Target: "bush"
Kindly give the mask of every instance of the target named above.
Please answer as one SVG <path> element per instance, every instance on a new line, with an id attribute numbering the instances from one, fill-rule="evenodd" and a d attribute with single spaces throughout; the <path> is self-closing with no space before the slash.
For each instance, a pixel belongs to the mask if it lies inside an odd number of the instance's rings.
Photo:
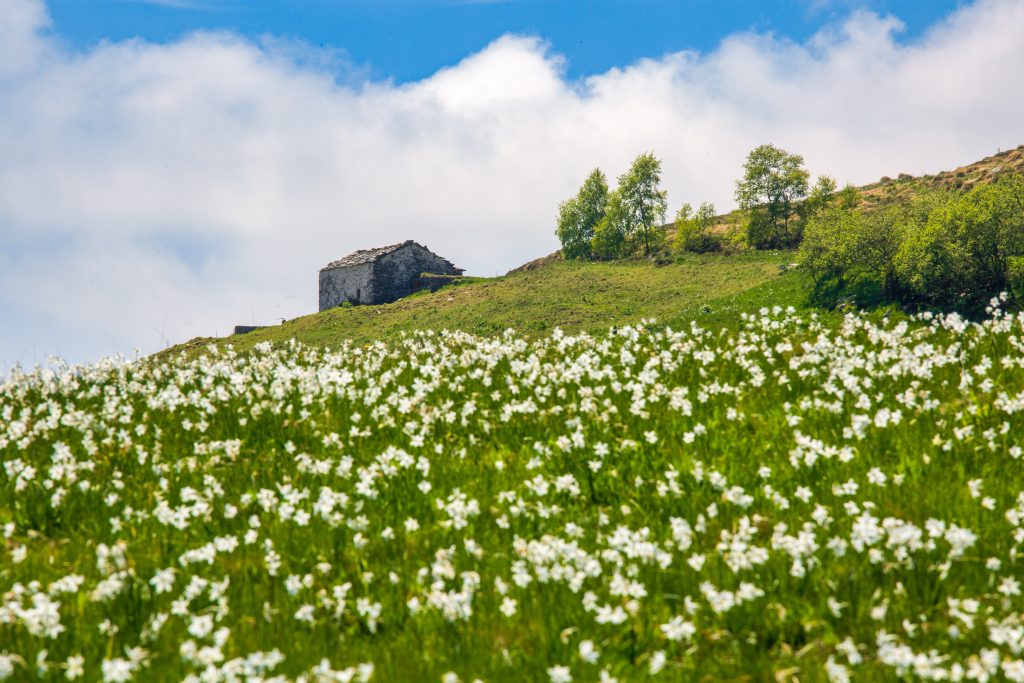
<path id="1" fill-rule="evenodd" d="M 805 238 L 800 250 L 800 259 L 813 278 L 817 287 L 833 279 L 842 288 L 855 276 L 875 281 L 886 298 L 907 303 L 980 310 L 991 297 L 1010 288 L 1019 299 L 1024 299 L 1024 176 L 1008 173 L 993 183 L 962 193 L 946 189 L 918 197 L 913 202 L 862 212 L 851 202 L 836 201 L 808 223 Z"/>
<path id="2" fill-rule="evenodd" d="M 895 271 L 904 286 L 917 301 L 943 306 L 982 307 L 988 299 L 1011 286 L 1011 259 L 1024 256 L 1024 176 L 1009 174 L 990 184 L 978 187 L 964 194 L 948 191 L 937 193 L 926 202 L 927 217 L 908 215 L 905 233 L 895 256 Z"/>
<path id="3" fill-rule="evenodd" d="M 591 241 L 591 252 L 594 257 L 600 259 L 617 259 L 627 254 L 627 240 L 620 223 L 609 216 L 605 216 L 596 226 Z"/>
<path id="4" fill-rule="evenodd" d="M 673 245 L 674 252 L 678 255 L 686 252 L 697 253 L 707 253 L 721 250 L 723 245 L 722 237 L 712 232 L 712 228 L 715 222 L 715 212 L 714 205 L 709 203 L 702 203 L 696 213 L 689 204 L 684 204 L 676 215 L 675 224 L 676 232 Z"/>
<path id="5" fill-rule="evenodd" d="M 1024 256 L 1013 256 L 1008 259 L 1007 264 L 1007 276 L 1009 289 L 1019 303 L 1024 301 Z"/>

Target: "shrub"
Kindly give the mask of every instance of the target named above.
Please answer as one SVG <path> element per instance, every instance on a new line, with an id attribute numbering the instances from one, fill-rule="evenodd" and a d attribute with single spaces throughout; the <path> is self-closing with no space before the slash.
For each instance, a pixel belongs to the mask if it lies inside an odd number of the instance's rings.
<path id="1" fill-rule="evenodd" d="M 963 193 L 945 189 L 917 197 L 914 201 L 864 212 L 856 208 L 854 202 L 839 201 L 808 222 L 800 258 L 818 286 L 833 278 L 841 288 L 854 274 L 876 280 L 886 298 L 909 303 L 980 310 L 993 295 L 1010 288 L 1020 300 L 1024 298 L 1024 177 L 1020 174 L 1006 174 L 994 182 Z"/>
<path id="2" fill-rule="evenodd" d="M 709 203 L 702 203 L 695 213 L 690 204 L 684 204 L 676 215 L 675 224 L 676 232 L 673 245 L 673 249 L 677 256 L 686 252 L 699 253 L 707 253 L 721 250 L 723 245 L 722 237 L 712 232 L 712 228 L 716 219 L 714 205 Z"/>
<path id="3" fill-rule="evenodd" d="M 1024 256 L 1013 256 L 1008 259 L 1007 264 L 1007 277 L 1009 289 L 1018 302 L 1024 302 Z"/>

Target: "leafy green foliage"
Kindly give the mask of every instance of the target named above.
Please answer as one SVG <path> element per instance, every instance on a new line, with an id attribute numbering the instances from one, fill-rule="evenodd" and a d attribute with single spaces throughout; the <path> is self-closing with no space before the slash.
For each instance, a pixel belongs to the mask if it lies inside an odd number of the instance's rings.
<path id="1" fill-rule="evenodd" d="M 809 217 L 799 249 L 799 260 L 811 274 L 817 284 L 833 278 L 840 287 L 844 286 L 848 273 L 856 267 L 871 269 L 877 266 L 875 252 L 882 246 L 873 244 L 882 236 L 881 228 L 885 225 L 885 221 L 878 221 L 879 213 L 870 216 L 858 208 L 856 190 L 849 186 L 836 196 L 833 192 L 823 193 L 814 198 L 814 207 L 806 212 Z"/>
<path id="2" fill-rule="evenodd" d="M 687 252 L 698 253 L 708 253 L 721 250 L 723 245 L 722 237 L 712 232 L 716 217 L 714 205 L 709 203 L 702 203 L 695 213 L 690 204 L 684 204 L 677 213 L 675 220 L 675 235 L 673 249 L 677 256 Z"/>
<path id="3" fill-rule="evenodd" d="M 629 254 L 628 223 L 626 211 L 623 205 L 621 193 L 616 189 L 609 195 L 605 215 L 596 226 L 592 237 L 591 252 L 595 258 L 605 260 L 621 258 Z"/>
<path id="4" fill-rule="evenodd" d="M 661 162 L 651 153 L 643 153 L 636 158 L 628 171 L 619 176 L 617 189 L 609 194 L 604 175 L 596 168 L 584 183 L 578 194 L 560 205 L 556 233 L 562 245 L 562 252 L 567 260 L 596 258 L 604 260 L 622 258 L 641 250 L 646 256 L 660 249 L 666 237 L 661 226 L 667 209 L 666 192 L 660 188 Z"/>
<path id="5" fill-rule="evenodd" d="M 735 196 L 740 208 L 749 212 L 748 239 L 751 246 L 761 249 L 784 248 L 794 246 L 799 242 L 799 224 L 793 224 L 797 214 L 797 205 L 808 193 L 809 174 L 803 166 L 803 156 L 792 154 L 767 143 L 751 151 L 746 159 L 743 177 L 737 181 Z"/>
<path id="6" fill-rule="evenodd" d="M 667 209 L 667 192 L 661 189 L 661 162 L 651 153 L 643 153 L 636 158 L 628 171 L 619 177 L 617 191 L 621 197 L 623 233 L 638 247 L 642 247 L 644 256 L 648 256 L 664 242 L 664 234 L 660 227 L 664 222 Z"/>
<path id="7" fill-rule="evenodd" d="M 923 195 L 906 204 L 893 204 L 868 212 L 842 193 L 809 220 L 800 249 L 800 260 L 819 287 L 831 279 L 842 289 L 852 278 L 874 281 L 886 298 L 906 303 L 979 310 L 993 296 L 1004 290 L 1020 290 L 1020 257 L 1024 256 L 1024 176 L 1008 173 L 993 183 L 977 187 L 968 192 L 938 191 Z"/>
<path id="8" fill-rule="evenodd" d="M 800 217 L 805 221 L 818 215 L 826 208 L 832 204 L 836 196 L 837 183 L 831 176 L 821 175 L 817 180 L 806 199 L 802 202 L 799 209 Z M 852 191 L 856 196 L 856 189 L 848 185 L 843 191 Z"/>
<path id="9" fill-rule="evenodd" d="M 908 217 L 909 227 L 894 258 L 896 274 L 913 299 L 932 305 L 978 307 L 994 294 L 1009 288 L 1009 258 L 1024 255 L 1024 175 L 1006 174 L 996 182 L 978 187 L 963 195 L 948 191 L 939 194 L 925 219 L 920 215 Z"/>
<path id="10" fill-rule="evenodd" d="M 1007 259 L 1007 275 L 1009 288 L 1016 300 L 1020 301 L 1024 301 L 1024 256 L 1012 256 Z"/>
<path id="11" fill-rule="evenodd" d="M 604 174 L 596 167 L 584 182 L 576 196 L 565 201 L 559 207 L 556 234 L 562 246 L 562 253 L 567 260 L 586 259 L 591 257 L 591 245 L 596 227 L 604 217 L 608 200 L 608 188 Z"/>

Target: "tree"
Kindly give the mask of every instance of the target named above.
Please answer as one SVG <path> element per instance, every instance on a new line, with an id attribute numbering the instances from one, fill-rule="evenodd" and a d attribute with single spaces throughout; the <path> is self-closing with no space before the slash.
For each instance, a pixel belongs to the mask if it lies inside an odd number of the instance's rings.
<path id="1" fill-rule="evenodd" d="M 844 287 L 850 275 L 867 275 L 881 281 L 883 291 L 888 295 L 893 289 L 892 258 L 899 244 L 899 232 L 904 209 L 895 205 L 867 213 L 859 207 L 859 195 L 855 188 L 848 186 L 836 194 L 833 183 L 826 199 L 818 199 L 817 205 L 807 212 L 808 217 L 799 250 L 799 261 L 819 287 L 833 277 L 838 287 Z"/>
<path id="2" fill-rule="evenodd" d="M 580 259 L 587 259 L 591 257 L 591 245 L 595 228 L 604 216 L 608 198 L 608 189 L 604 174 L 596 167 L 587 178 L 576 195 L 560 204 L 556 230 L 556 234 L 560 241 L 563 255 L 567 260 Z"/>
<path id="3" fill-rule="evenodd" d="M 789 153 L 768 143 L 749 152 L 744 167 L 744 175 L 737 183 L 735 197 L 741 209 L 749 211 L 749 238 L 751 246 L 758 248 L 779 248 L 793 246 L 796 240 L 790 229 L 790 224 L 796 212 L 796 204 L 807 196 L 809 175 L 803 165 L 803 156 Z"/>
<path id="4" fill-rule="evenodd" d="M 716 219 L 714 204 L 703 202 L 695 213 L 690 204 L 684 204 L 676 215 L 675 221 L 676 233 L 674 240 L 673 249 L 676 255 L 680 256 L 685 252 L 704 253 L 716 251 L 722 249 L 722 239 L 711 231 Z"/>
<path id="5" fill-rule="evenodd" d="M 651 153 L 643 153 L 636 158 L 628 171 L 618 178 L 618 192 L 621 198 L 623 232 L 628 239 L 642 242 L 647 257 L 663 238 L 663 234 L 659 235 L 655 231 L 664 223 L 667 210 L 667 192 L 660 189 L 661 171 L 661 162 Z"/>
<path id="6" fill-rule="evenodd" d="M 615 259 L 626 255 L 627 239 L 626 224 L 626 216 L 620 192 L 616 190 L 609 195 L 604 216 L 595 227 L 593 236 L 591 240 L 591 250 L 594 257 L 602 259 Z"/>
<path id="7" fill-rule="evenodd" d="M 966 193 L 947 190 L 921 194 L 910 201 L 874 208 L 861 207 L 855 190 L 845 188 L 808 220 L 800 250 L 801 264 L 811 273 L 817 287 L 832 279 L 840 289 L 854 283 L 879 285 L 879 291 L 888 300 L 980 311 L 990 298 L 1009 288 L 1017 298 L 1024 297 L 1024 176 L 1008 172 L 992 183 L 979 186 Z"/>
<path id="8" fill-rule="evenodd" d="M 841 205 L 831 205 L 822 208 L 820 212 L 808 221 L 799 250 L 799 260 L 803 268 L 809 272 L 816 285 L 821 285 L 827 281 L 834 278 L 838 287 L 843 287 L 848 273 L 858 265 L 858 242 L 864 237 L 866 220 L 863 213 L 855 208 Z"/>
<path id="9" fill-rule="evenodd" d="M 807 220 L 819 215 L 827 208 L 831 205 L 836 196 L 836 191 L 837 185 L 834 179 L 827 175 L 823 175 L 818 177 L 817 181 L 800 207 L 800 211 L 801 217 Z"/>

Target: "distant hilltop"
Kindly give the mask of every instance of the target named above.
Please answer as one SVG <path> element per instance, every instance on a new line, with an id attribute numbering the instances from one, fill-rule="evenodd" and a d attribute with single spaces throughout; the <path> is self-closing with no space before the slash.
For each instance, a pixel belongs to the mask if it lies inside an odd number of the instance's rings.
<path id="1" fill-rule="evenodd" d="M 999 174 L 1005 171 L 1014 171 L 1024 174 L 1024 143 L 1014 148 L 1000 151 L 995 154 L 961 167 L 931 175 L 914 176 L 900 172 L 895 178 L 884 176 L 877 181 L 856 188 L 860 195 L 862 202 L 868 206 L 907 199 L 926 191 L 944 189 L 969 190 L 978 185 L 990 182 Z M 509 271 L 512 273 L 532 270 L 562 259 L 560 250 L 528 262 Z M 723 232 L 740 221 L 741 213 L 734 211 L 717 216 L 715 230 Z M 671 237 L 675 229 L 674 222 L 663 226 Z"/>

